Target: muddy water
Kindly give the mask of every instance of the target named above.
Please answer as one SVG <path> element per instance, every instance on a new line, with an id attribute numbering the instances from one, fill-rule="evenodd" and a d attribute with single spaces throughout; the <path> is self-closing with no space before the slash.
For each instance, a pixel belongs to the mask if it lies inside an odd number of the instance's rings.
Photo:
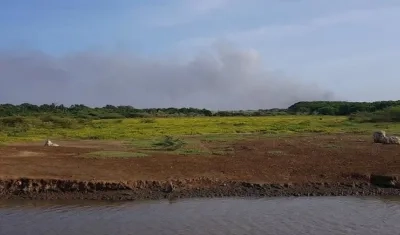
<path id="1" fill-rule="evenodd" d="M 193 199 L 188 200 L 126 203 L 62 202 L 27 201 L 0 201 L 0 234 L 8 235 L 37 234 L 93 234 L 97 235 L 122 234 L 174 234 L 189 234 L 193 235 L 208 234 L 291 234 L 353 234 L 372 235 L 398 234 L 400 230 L 400 198 L 366 198 L 344 197 L 315 197 L 313 198 L 283 198 L 261 199 Z"/>

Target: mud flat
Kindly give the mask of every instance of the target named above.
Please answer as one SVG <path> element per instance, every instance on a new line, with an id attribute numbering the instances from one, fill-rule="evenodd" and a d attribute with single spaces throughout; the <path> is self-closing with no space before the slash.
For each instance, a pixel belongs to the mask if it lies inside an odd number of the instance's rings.
<path id="1" fill-rule="evenodd" d="M 46 148 L 39 144 L 26 143 L 6 146 L 0 146 L 0 198 L 63 199 L 132 200 L 203 197 L 258 197 L 281 196 L 400 195 L 400 185 L 398 178 L 400 171 L 400 157 L 399 146 L 390 145 L 372 144 L 370 136 L 344 135 L 339 135 L 246 139 L 223 143 L 206 141 L 200 142 L 202 147 L 210 149 L 218 148 L 215 154 L 180 154 L 159 152 L 145 156 L 107 156 L 99 158 L 88 157 L 89 153 L 100 152 L 115 155 L 115 151 L 134 152 L 140 150 L 135 147 L 127 147 L 119 143 L 95 141 L 80 141 L 60 142 L 61 147 Z M 221 146 L 229 149 L 220 154 Z"/>
<path id="2" fill-rule="evenodd" d="M 150 200 L 184 198 L 221 197 L 272 197 L 295 196 L 381 196 L 396 195 L 400 196 L 400 188 L 395 185 L 391 187 L 387 186 L 382 186 L 360 181 L 340 183 L 311 183 L 293 184 L 289 183 L 281 184 L 262 184 L 232 181 L 221 181 L 202 178 L 187 180 L 163 181 L 108 182 L 83 181 L 69 180 L 43 180 L 20 178 L 20 179 L 0 180 L 0 197 L 4 199 L 22 198 L 31 199 L 76 199 L 99 200 Z"/>

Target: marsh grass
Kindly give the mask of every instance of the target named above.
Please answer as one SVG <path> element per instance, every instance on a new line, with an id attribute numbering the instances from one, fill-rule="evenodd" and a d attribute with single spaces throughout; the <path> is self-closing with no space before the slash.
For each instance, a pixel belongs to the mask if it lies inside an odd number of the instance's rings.
<path id="1" fill-rule="evenodd" d="M 323 146 L 324 148 L 333 149 L 337 149 L 342 147 L 342 146 L 335 144 L 327 144 Z"/>
<path id="2" fill-rule="evenodd" d="M 173 136 L 167 135 L 161 139 L 155 142 L 154 141 L 152 145 L 155 149 L 167 151 L 172 151 L 177 150 L 183 147 L 186 143 L 183 139 L 179 138 L 174 138 Z"/>
<path id="3" fill-rule="evenodd" d="M 143 140 L 137 140 L 131 141 L 128 145 L 139 151 L 144 151 L 149 153 L 160 152 L 175 154 L 184 155 L 209 155 L 210 151 L 206 148 L 199 146 L 200 140 L 188 137 L 184 138 L 175 138 L 171 136 L 163 136 L 165 137 Z"/>
<path id="4" fill-rule="evenodd" d="M 156 123 L 156 119 L 154 118 L 143 118 L 139 119 L 140 121 L 140 123 Z"/>
<path id="5" fill-rule="evenodd" d="M 143 139 L 133 140 L 125 142 L 126 146 L 135 150 L 151 154 L 152 153 L 161 152 L 169 154 L 186 155 L 200 155 L 204 156 L 217 155 L 225 155 L 233 153 L 233 149 L 231 146 L 232 143 L 239 140 L 244 139 L 243 137 L 231 135 L 211 135 L 209 136 L 181 136 L 181 138 L 172 138 L 173 140 L 169 139 L 165 137 L 160 137 L 149 139 Z M 171 141 L 175 144 L 165 144 Z"/>
<path id="6" fill-rule="evenodd" d="M 288 154 L 281 150 L 271 150 L 266 152 L 271 155 L 278 156 L 286 155 Z"/>
<path id="7" fill-rule="evenodd" d="M 284 116 L 252 117 L 187 117 L 165 118 L 150 118 L 92 120 L 74 119 L 59 117 L 9 117 L 0 119 L 0 142 L 31 141 L 42 140 L 46 138 L 68 139 L 117 140 L 142 140 L 146 141 L 161 138 L 167 135 L 176 138 L 185 138 L 189 136 L 197 136 L 201 139 L 212 141 L 228 141 L 228 139 L 253 138 L 250 136 L 272 136 L 306 134 L 310 133 L 319 134 L 341 133 L 368 134 L 377 129 L 383 129 L 390 133 L 400 133 L 400 123 L 362 123 L 350 121 L 347 117 L 333 116 L 294 116 L 286 115 Z"/>
<path id="8" fill-rule="evenodd" d="M 208 156 L 212 154 L 209 150 L 200 148 L 184 148 L 174 152 L 179 155 L 199 155 Z"/>
<path id="9" fill-rule="evenodd" d="M 83 157 L 90 158 L 130 158 L 145 157 L 149 156 L 148 154 L 139 152 L 134 152 L 116 151 L 98 151 L 94 152 L 91 152 L 83 155 Z"/>

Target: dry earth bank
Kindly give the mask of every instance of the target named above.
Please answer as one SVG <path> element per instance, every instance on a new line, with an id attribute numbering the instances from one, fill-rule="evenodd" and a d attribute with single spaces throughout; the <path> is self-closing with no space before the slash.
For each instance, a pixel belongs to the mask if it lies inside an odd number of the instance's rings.
<path id="1" fill-rule="evenodd" d="M 371 136 L 337 134 L 271 138 L 256 136 L 246 139 L 224 141 L 224 144 L 210 140 L 198 140 L 195 145 L 197 149 L 183 153 L 154 151 L 147 151 L 142 147 L 117 141 L 54 141 L 62 147 L 42 147 L 43 143 L 22 143 L 0 146 L 0 195 L 5 198 L 16 197 L 39 198 L 75 198 L 124 200 L 175 197 L 232 196 L 277 196 L 300 195 L 400 195 L 400 190 L 393 188 L 380 188 L 370 185 L 370 174 L 395 175 L 400 173 L 400 150 L 398 145 L 384 145 L 372 143 Z"/>

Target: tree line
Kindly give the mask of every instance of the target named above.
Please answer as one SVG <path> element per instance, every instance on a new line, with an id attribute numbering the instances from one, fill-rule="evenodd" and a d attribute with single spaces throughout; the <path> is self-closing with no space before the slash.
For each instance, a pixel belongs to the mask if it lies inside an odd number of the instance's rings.
<path id="1" fill-rule="evenodd" d="M 288 107 L 288 112 L 293 113 L 313 114 L 328 115 L 337 115 L 341 116 L 345 115 L 349 115 L 357 113 L 365 113 L 363 112 L 372 113 L 378 111 L 384 110 L 388 108 L 396 106 L 400 106 L 400 100 L 395 101 L 386 101 L 364 102 L 356 102 L 334 101 L 322 101 L 302 102 L 298 102 Z"/>
<path id="2" fill-rule="evenodd" d="M 103 107 L 89 107 L 82 104 L 77 104 L 69 106 L 62 105 L 58 105 L 54 103 L 50 104 L 37 105 L 26 103 L 18 105 L 8 104 L 0 104 L 0 117 L 19 116 L 42 116 L 43 114 L 50 115 L 89 119 L 107 119 L 130 118 L 153 117 L 179 117 L 202 116 L 254 116 L 277 115 L 282 115 L 287 113 L 287 109 L 271 109 L 265 110 L 245 111 L 241 110 L 237 111 L 213 111 L 206 109 L 190 108 L 152 108 L 140 109 L 129 106 L 119 106 L 107 105 Z"/>
<path id="3" fill-rule="evenodd" d="M 106 119 L 129 118 L 152 117 L 169 117 L 208 116 L 262 116 L 294 114 L 299 115 L 334 115 L 347 116 L 362 113 L 374 113 L 386 110 L 393 107 L 400 107 L 400 100 L 396 101 L 357 102 L 335 101 L 320 101 L 298 102 L 290 106 L 286 109 L 270 109 L 248 110 L 224 111 L 212 111 L 207 109 L 189 108 L 153 108 L 141 109 L 130 106 L 119 106 L 107 105 L 103 107 L 89 107 L 82 104 L 77 104 L 69 106 L 62 105 L 58 105 L 54 103 L 50 104 L 37 105 L 25 103 L 19 105 L 7 104 L 0 104 L 0 117 L 19 116 L 37 116 L 50 115 L 88 119 Z"/>
<path id="4" fill-rule="evenodd" d="M 365 102 L 343 102 L 337 101 L 329 102 L 325 101 L 305 102 L 299 102 L 292 105 L 288 108 L 288 113 L 297 114 L 311 114 L 327 115 L 348 116 L 350 121 L 363 122 L 400 122 L 400 100 L 396 101 L 387 101 Z"/>

